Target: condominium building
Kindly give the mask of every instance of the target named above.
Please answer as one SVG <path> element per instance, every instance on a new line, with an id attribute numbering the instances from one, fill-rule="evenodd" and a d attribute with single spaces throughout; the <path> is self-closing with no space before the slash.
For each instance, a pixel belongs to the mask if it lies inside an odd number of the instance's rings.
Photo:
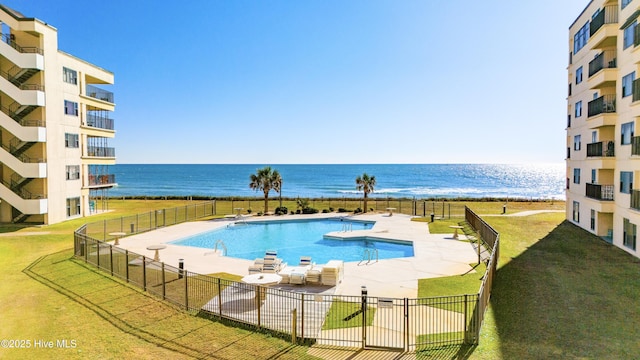
<path id="1" fill-rule="evenodd" d="M 640 0 L 592 0 L 569 28 L 568 102 L 567 107 L 567 151 L 566 216 L 568 220 L 608 242 L 638 257 L 640 253 L 636 239 L 637 227 L 640 223 L 640 188 L 633 179 L 640 179 L 640 137 L 635 136 L 635 123 L 640 117 L 640 18 Z"/>
<path id="2" fill-rule="evenodd" d="M 20 13 L 0 4 L 1 41 L 0 51 L 0 222 L 52 224 L 72 218 L 84 216 L 103 209 L 106 205 L 106 190 L 115 185 L 115 179 L 108 169 L 115 164 L 115 150 L 107 145 L 115 135 L 112 113 L 115 107 L 113 93 L 101 88 L 114 83 L 114 75 L 110 72 L 59 50 L 58 45 L 57 29 L 38 19 L 26 17 Z"/>

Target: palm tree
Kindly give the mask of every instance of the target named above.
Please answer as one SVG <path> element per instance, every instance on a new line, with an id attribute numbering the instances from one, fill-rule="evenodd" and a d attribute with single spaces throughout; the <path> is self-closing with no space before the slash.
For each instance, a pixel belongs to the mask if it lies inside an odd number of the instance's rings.
<path id="1" fill-rule="evenodd" d="M 368 194 L 374 191 L 374 186 L 376 185 L 376 181 L 375 176 L 369 176 L 367 173 L 363 173 L 362 176 L 358 176 L 355 181 L 356 181 L 357 189 L 363 191 L 364 195 L 364 212 L 367 213 L 367 206 Z"/>
<path id="2" fill-rule="evenodd" d="M 280 193 L 281 189 L 282 180 L 281 176 L 277 170 L 273 170 L 269 165 L 265 167 L 257 170 L 257 173 L 250 175 L 250 182 L 249 187 L 255 191 L 262 190 L 264 194 L 264 213 L 268 213 L 268 197 L 269 191 L 273 189 L 276 192 Z"/>

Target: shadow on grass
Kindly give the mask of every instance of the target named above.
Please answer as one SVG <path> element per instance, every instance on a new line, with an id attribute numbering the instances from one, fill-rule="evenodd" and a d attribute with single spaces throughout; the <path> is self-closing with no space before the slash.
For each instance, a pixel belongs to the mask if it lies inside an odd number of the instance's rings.
<path id="1" fill-rule="evenodd" d="M 496 325 L 500 350 L 504 359 L 579 358 L 640 358 L 640 344 L 637 337 L 637 324 L 640 317 L 640 308 L 637 304 L 640 297 L 640 260 L 566 221 L 498 270 L 491 298 L 492 310 Z"/>
<path id="2" fill-rule="evenodd" d="M 121 331 L 156 346 L 195 358 L 241 358 L 248 356 L 255 359 L 293 359 L 304 358 L 307 348 L 295 345 L 248 331 L 225 326 L 219 323 L 199 319 L 168 303 L 141 292 L 78 260 L 71 258 L 72 250 L 67 250 L 41 257 L 22 270 L 24 274 L 91 311 Z M 76 279 L 84 279 L 80 283 Z M 98 324 L 89 326 L 104 326 Z"/>

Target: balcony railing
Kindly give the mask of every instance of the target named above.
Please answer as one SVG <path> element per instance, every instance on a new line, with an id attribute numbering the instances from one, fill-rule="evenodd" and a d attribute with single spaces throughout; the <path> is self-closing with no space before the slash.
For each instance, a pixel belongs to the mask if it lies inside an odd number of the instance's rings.
<path id="1" fill-rule="evenodd" d="M 86 88 L 86 95 L 100 100 L 105 101 L 112 103 L 114 103 L 114 93 L 99 88 L 91 85 L 87 85 Z"/>
<path id="2" fill-rule="evenodd" d="M 631 190 L 630 203 L 630 208 L 634 209 L 635 210 L 640 210 L 640 190 Z"/>
<path id="3" fill-rule="evenodd" d="M 112 130 L 114 130 L 114 120 L 109 118 L 102 117 L 95 115 L 91 114 L 87 114 L 87 126 L 92 127 L 103 129 Z"/>
<path id="4" fill-rule="evenodd" d="M 87 156 L 94 157 L 115 157 L 115 148 L 109 147 L 88 146 L 87 149 Z"/>
<path id="5" fill-rule="evenodd" d="M 1 34 L 1 40 L 16 50 L 21 53 L 34 53 L 38 54 L 43 55 L 43 50 L 37 47 L 29 47 L 21 46 L 17 44 L 14 38 L 11 34 Z"/>
<path id="6" fill-rule="evenodd" d="M 587 144 L 587 157 L 614 157 L 615 155 L 614 149 L 615 145 L 614 141 L 608 141 L 606 142 L 599 142 Z"/>
<path id="7" fill-rule="evenodd" d="M 593 36 L 603 25 L 607 24 L 618 23 L 618 9 L 617 5 L 611 5 L 609 6 L 605 6 L 592 20 L 590 24 L 590 36 Z"/>
<path id="8" fill-rule="evenodd" d="M 640 155 L 640 136 L 638 137 L 632 137 L 631 140 L 632 147 L 631 154 L 634 155 Z"/>
<path id="9" fill-rule="evenodd" d="M 601 70 L 605 68 L 617 68 L 617 54 L 616 50 L 608 50 L 602 52 L 595 57 L 589 64 L 589 77 L 590 77 L 597 73 Z"/>
<path id="10" fill-rule="evenodd" d="M 612 113 L 616 112 L 616 107 L 615 102 L 616 94 L 611 94 L 609 95 L 603 95 L 596 99 L 589 102 L 588 105 L 588 117 L 595 116 L 604 113 Z"/>
<path id="11" fill-rule="evenodd" d="M 586 186 L 586 197 L 598 200 L 603 200 L 612 201 L 614 198 L 614 185 L 603 185 L 587 183 Z"/>
<path id="12" fill-rule="evenodd" d="M 92 186 L 111 185 L 116 183 L 115 180 L 115 174 L 99 175 L 89 174 L 88 182 L 88 186 Z"/>

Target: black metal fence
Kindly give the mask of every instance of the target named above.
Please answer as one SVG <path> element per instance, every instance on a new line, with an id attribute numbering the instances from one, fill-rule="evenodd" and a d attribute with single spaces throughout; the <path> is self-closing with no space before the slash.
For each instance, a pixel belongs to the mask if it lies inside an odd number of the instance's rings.
<path id="1" fill-rule="evenodd" d="M 475 337 L 475 342 L 479 341 L 480 331 L 484 319 L 484 315 L 488 306 L 492 290 L 492 286 L 497 270 L 497 266 L 499 258 L 499 233 L 489 225 L 469 208 L 465 208 L 465 221 L 476 231 L 485 247 L 491 253 L 486 259 L 487 268 L 478 294 L 478 302 L 475 311 L 474 318 L 477 322 Z"/>
<path id="2" fill-rule="evenodd" d="M 406 351 L 416 351 L 442 345 L 478 343 L 481 324 L 489 299 L 497 262 L 499 235 L 468 208 L 465 212 L 467 221 L 480 235 L 491 254 L 479 294 L 470 294 L 416 299 L 372 297 L 363 292 L 362 296 L 342 296 L 295 292 L 284 288 L 258 286 L 190 272 L 117 247 L 106 242 L 110 237 L 109 232 L 130 234 L 208 216 L 215 212 L 215 201 L 190 206 L 156 211 L 149 213 L 84 225 L 75 232 L 74 243 L 75 256 L 141 289 L 183 308 L 192 313 L 236 323 L 261 331 L 265 330 L 295 341 L 347 347 L 400 349 Z"/>

